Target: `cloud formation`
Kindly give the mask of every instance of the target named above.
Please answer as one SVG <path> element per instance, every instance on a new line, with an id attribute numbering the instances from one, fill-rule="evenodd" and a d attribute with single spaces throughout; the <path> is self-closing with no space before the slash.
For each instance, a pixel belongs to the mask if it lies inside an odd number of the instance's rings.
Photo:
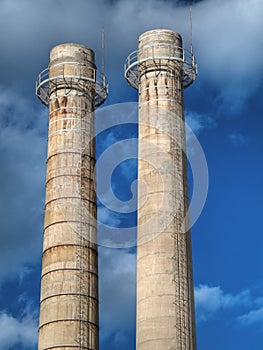
<path id="1" fill-rule="evenodd" d="M 241 146 L 247 143 L 247 140 L 245 136 L 238 132 L 232 132 L 231 134 L 227 135 L 228 139 L 236 146 Z"/>
<path id="2" fill-rule="evenodd" d="M 212 128 L 216 126 L 216 123 L 214 119 L 209 116 L 190 111 L 186 111 L 185 114 L 185 119 L 186 123 L 194 134 L 197 136 L 202 132 L 208 129 Z M 190 135 L 186 134 L 187 140 L 189 140 Z"/>
<path id="3" fill-rule="evenodd" d="M 263 307 L 260 308 L 255 310 L 253 310 L 246 314 L 239 317 L 238 319 L 243 325 L 247 325 L 250 326 L 259 323 L 263 328 Z"/>
<path id="4" fill-rule="evenodd" d="M 36 315 L 29 313 L 20 318 L 16 318 L 9 314 L 4 311 L 0 312 L 0 330 L 1 328 L 0 337 L 1 350 L 13 350 L 14 346 L 19 345 L 21 349 L 25 349 L 29 350 L 35 348 L 37 343 L 37 326 L 38 322 L 36 316 Z"/>
<path id="5" fill-rule="evenodd" d="M 7 90 L 0 89 L 0 146 L 1 170 L 0 174 L 1 192 L 0 210 L 1 214 L 1 233 L 0 240 L 1 252 L 0 275 L 0 285 L 4 277 L 11 278 L 13 274 L 17 276 L 26 265 L 35 263 L 40 257 L 41 252 L 40 247 L 42 239 L 44 197 L 44 187 L 45 165 L 43 161 L 45 154 L 45 146 L 46 142 L 41 125 L 44 126 L 41 113 L 34 112 L 27 101 Z M 12 103 L 14 98 L 17 102 L 17 104 Z"/>
<path id="6" fill-rule="evenodd" d="M 263 298 L 260 298 L 255 300 L 252 310 L 250 310 L 246 313 L 238 317 L 238 320 L 242 326 L 250 326 L 259 325 L 262 329 L 263 327 Z"/>
<path id="7" fill-rule="evenodd" d="M 195 288 L 195 301 L 197 318 L 197 322 L 207 321 L 208 319 L 212 317 L 218 312 L 222 310 L 229 309 L 242 305 L 246 305 L 249 300 L 249 291 L 243 291 L 236 295 L 229 294 L 224 292 L 220 286 L 211 287 L 207 285 L 200 285 Z"/>
<path id="8" fill-rule="evenodd" d="M 130 350 L 134 348 L 134 344 L 131 341 L 135 326 L 135 305 L 136 283 L 135 263 L 136 259 L 136 255 L 129 250 L 100 248 L 100 270 L 103 271 L 99 282 L 100 284 L 100 320 L 102 340 L 102 345 L 107 343 L 112 338 L 114 345 L 114 349 L 125 349 Z"/>
<path id="9" fill-rule="evenodd" d="M 0 34 L 2 45 L 1 65 L 2 69 L 2 80 L 19 88 L 23 83 L 25 92 L 33 86 L 35 77 L 41 68 L 45 68 L 48 63 L 48 52 L 52 46 L 62 42 L 80 42 L 94 48 L 98 55 L 98 63 L 100 67 L 100 36 L 101 28 L 105 27 L 106 39 L 106 69 L 110 72 L 109 76 L 114 92 L 120 85 L 125 87 L 123 76 L 123 64 L 128 54 L 136 48 L 136 42 L 138 35 L 147 30 L 159 27 L 167 27 L 180 32 L 185 40 L 185 46 L 189 47 L 189 8 L 180 2 L 176 3 L 162 0 L 150 0 L 142 2 L 138 0 L 130 1 L 126 0 L 110 2 L 105 0 L 100 0 L 93 2 L 78 0 L 73 2 L 68 0 L 63 1 L 63 7 L 59 1 L 55 2 L 51 0 L 41 1 L 27 0 L 23 2 L 23 11 L 21 12 L 19 0 L 0 2 Z M 199 66 L 199 89 L 214 94 L 214 105 L 222 114 L 227 105 L 228 113 L 232 113 L 245 105 L 249 97 L 253 95 L 262 81 L 262 26 L 261 14 L 263 10 L 263 4 L 261 0 L 231 0 L 204 0 L 193 5 L 193 13 L 194 46 Z"/>
<path id="10" fill-rule="evenodd" d="M 205 0 L 195 6 L 194 11 L 194 40 L 195 50 L 198 58 L 201 78 L 205 84 L 208 84 L 218 91 L 216 107 L 222 110 L 227 106 L 228 114 L 243 107 L 249 97 L 253 95 L 262 81 L 262 62 L 263 54 L 261 49 L 262 45 L 262 32 L 263 26 L 261 16 L 263 9 L 263 3 L 259 0 L 253 0 L 249 1 L 243 0 Z"/>

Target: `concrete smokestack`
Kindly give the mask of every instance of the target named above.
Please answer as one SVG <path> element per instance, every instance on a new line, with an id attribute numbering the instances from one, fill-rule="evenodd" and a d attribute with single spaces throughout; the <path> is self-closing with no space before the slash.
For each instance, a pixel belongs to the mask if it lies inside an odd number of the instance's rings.
<path id="1" fill-rule="evenodd" d="M 181 35 L 173 31 L 161 29 L 145 32 L 139 38 L 138 51 L 133 53 L 128 57 L 125 67 L 125 75 L 130 85 L 138 89 L 139 93 L 139 110 L 138 191 L 138 235 L 137 258 L 137 325 L 136 346 L 137 350 L 158 350 L 162 349 L 177 350 L 196 350 L 196 344 L 191 247 L 191 239 L 189 229 L 188 202 L 187 164 L 185 151 L 186 145 L 185 134 L 183 90 L 196 79 L 196 66 L 192 55 L 183 49 Z"/>
<path id="2" fill-rule="evenodd" d="M 38 350 L 53 349 L 66 350 L 73 349 L 99 350 L 98 311 L 98 270 L 96 213 L 97 215 L 95 177 L 95 166 L 94 111 L 95 107 L 103 103 L 107 96 L 107 86 L 104 76 L 99 80 L 95 64 L 93 51 L 85 46 L 74 44 L 63 44 L 55 47 L 51 50 L 49 68 L 40 74 L 37 81 L 36 90 L 37 95 L 44 104 L 49 106 L 49 125 L 46 188 L 46 194 L 42 267 L 39 333 Z"/>

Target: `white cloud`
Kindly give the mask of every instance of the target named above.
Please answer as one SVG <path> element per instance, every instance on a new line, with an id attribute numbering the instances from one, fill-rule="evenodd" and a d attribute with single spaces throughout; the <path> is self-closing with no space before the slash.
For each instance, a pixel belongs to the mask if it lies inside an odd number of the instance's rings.
<path id="1" fill-rule="evenodd" d="M 0 330 L 1 328 L 0 336 L 0 342 L 2 350 L 12 350 L 15 345 L 20 345 L 22 348 L 31 349 L 35 348 L 37 341 L 37 320 L 34 314 L 33 315 L 29 314 L 25 315 L 23 318 L 19 319 L 15 318 L 11 315 L 7 314 L 6 312 L 2 311 L 0 314 Z"/>
<path id="2" fill-rule="evenodd" d="M 0 285 L 4 277 L 12 278 L 24 272 L 25 266 L 36 262 L 41 257 L 41 249 L 44 203 L 44 189 L 46 141 L 43 131 L 45 128 L 42 112 L 33 110 L 29 103 L 11 90 L 6 90 L 0 89 L 0 147 L 1 169 L 0 173 L 1 193 L 0 207 L 1 215 L 1 233 L 0 240 L 1 252 L 0 275 Z M 12 102 L 17 100 L 17 105 Z"/>
<path id="3" fill-rule="evenodd" d="M 104 225 L 106 225 L 112 227 L 117 227 L 120 225 L 121 221 L 119 214 L 115 212 L 111 211 L 107 208 L 102 206 L 98 206 L 98 222 Z"/>
<path id="4" fill-rule="evenodd" d="M 9 84 L 15 81 L 17 86 L 23 85 L 23 89 L 27 89 L 34 84 L 34 79 L 39 70 L 47 66 L 48 62 L 48 52 L 52 46 L 62 42 L 80 42 L 93 48 L 98 54 L 98 66 L 100 66 L 100 31 L 104 25 L 106 37 L 106 69 L 109 73 L 110 83 L 121 94 L 119 87 L 124 86 L 123 73 L 123 64 L 128 54 L 136 48 L 138 35 L 147 30 L 159 27 L 166 27 L 181 32 L 188 47 L 189 41 L 189 8 L 181 6 L 173 2 L 161 0 L 150 0 L 142 2 L 138 0 L 126 0 L 111 2 L 104 0 L 93 2 L 81 0 L 71 1 L 67 0 L 62 3 L 50 0 L 42 1 L 27 0 L 23 2 L 23 11 L 21 11 L 21 0 L 2 1 L 0 5 L 0 34 L 2 45 L 1 66 L 3 75 L 2 79 Z M 262 79 L 262 20 L 263 4 L 261 0 L 203 0 L 193 5 L 193 27 L 194 47 L 198 61 L 200 74 L 198 79 L 209 96 L 213 95 L 215 112 L 219 110 L 224 113 L 231 113 L 244 105 L 249 97 L 254 94 Z M 19 51 L 19 60 L 16 58 Z"/>
<path id="5" fill-rule="evenodd" d="M 247 326 L 258 325 L 262 327 L 263 329 L 263 297 L 256 299 L 253 304 L 253 308 L 237 318 L 238 322 L 243 326 Z"/>
<path id="6" fill-rule="evenodd" d="M 116 348 L 130 349 L 131 343 L 129 336 L 134 332 L 135 322 L 135 308 L 136 280 L 135 264 L 136 260 L 136 256 L 127 250 L 100 248 L 100 271 L 102 271 L 100 281 L 100 315 L 102 342 L 107 343 L 107 339 L 113 337 Z"/>
<path id="7" fill-rule="evenodd" d="M 237 146 L 246 144 L 247 142 L 247 140 L 245 136 L 244 137 L 241 133 L 235 132 L 230 133 L 232 134 L 227 135 L 228 139 L 235 145 Z"/>
<path id="8" fill-rule="evenodd" d="M 220 286 L 211 287 L 206 285 L 200 285 L 195 288 L 195 301 L 197 318 L 197 322 L 207 321 L 211 317 L 221 310 L 232 308 L 242 305 L 246 305 L 249 301 L 249 292 L 247 291 L 240 292 L 239 294 L 235 295 L 230 294 L 223 291 Z"/>
<path id="9" fill-rule="evenodd" d="M 197 57 L 198 58 L 201 78 L 207 84 L 213 84 L 215 88 L 219 89 L 219 95 L 218 104 L 225 102 L 222 106 L 222 110 L 227 107 L 228 112 L 242 107 L 248 97 L 254 93 L 262 80 L 262 31 L 263 27 L 261 15 L 263 8 L 263 4 L 261 0 L 234 0 L 230 1 L 226 0 L 206 0 L 197 4 L 194 8 L 194 39 Z"/>
<path id="10" fill-rule="evenodd" d="M 191 129 L 189 130 L 187 127 L 186 132 L 186 138 L 188 142 L 190 141 L 192 133 L 196 136 L 197 136 L 202 132 L 208 129 L 210 129 L 216 126 L 216 121 L 212 118 L 210 116 L 197 113 L 192 111 L 187 111 L 186 109 L 185 115 L 185 119 L 187 126 Z M 189 131 L 191 130 L 191 134 Z"/>
<path id="11" fill-rule="evenodd" d="M 256 324 L 260 324 L 263 328 L 263 305 L 261 308 L 249 311 L 248 313 L 243 315 L 238 318 L 238 320 L 242 325 L 249 326 Z"/>

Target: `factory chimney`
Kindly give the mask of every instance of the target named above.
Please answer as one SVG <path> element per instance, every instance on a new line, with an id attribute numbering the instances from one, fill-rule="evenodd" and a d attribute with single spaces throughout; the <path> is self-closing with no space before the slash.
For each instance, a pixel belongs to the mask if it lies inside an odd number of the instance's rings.
<path id="1" fill-rule="evenodd" d="M 105 101 L 108 92 L 107 85 L 104 75 L 100 76 L 95 65 L 94 52 L 85 46 L 77 44 L 61 44 L 51 49 L 49 67 L 39 75 L 36 85 L 36 93 L 39 98 L 49 109 L 49 123 L 44 231 L 44 236 L 42 264 L 39 337 L 38 350 L 99 350 L 98 313 L 98 265 L 96 217 L 97 213 L 95 179 L 95 168 L 94 109 Z"/>
<path id="2" fill-rule="evenodd" d="M 145 32 L 139 38 L 138 50 L 128 56 L 125 66 L 125 75 L 129 84 L 139 91 L 139 114 L 138 121 L 139 127 L 138 172 L 138 234 L 137 257 L 137 319 L 136 350 L 196 350 L 191 244 L 188 211 L 188 192 L 185 125 L 184 120 L 184 89 L 190 85 L 196 79 L 197 69 L 192 52 L 188 52 L 183 48 L 181 36 L 176 32 L 164 29 L 158 29 Z"/>

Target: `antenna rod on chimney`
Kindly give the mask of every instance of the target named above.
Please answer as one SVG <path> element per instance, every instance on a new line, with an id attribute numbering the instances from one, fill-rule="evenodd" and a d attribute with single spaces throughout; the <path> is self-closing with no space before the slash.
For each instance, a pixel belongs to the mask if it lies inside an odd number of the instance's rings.
<path id="1" fill-rule="evenodd" d="M 102 29 L 102 72 L 103 76 L 105 72 L 105 32 L 103 27 Z"/>
<path id="2" fill-rule="evenodd" d="M 191 54 L 193 54 L 193 42 L 192 27 L 192 6 L 190 6 L 190 46 Z"/>

